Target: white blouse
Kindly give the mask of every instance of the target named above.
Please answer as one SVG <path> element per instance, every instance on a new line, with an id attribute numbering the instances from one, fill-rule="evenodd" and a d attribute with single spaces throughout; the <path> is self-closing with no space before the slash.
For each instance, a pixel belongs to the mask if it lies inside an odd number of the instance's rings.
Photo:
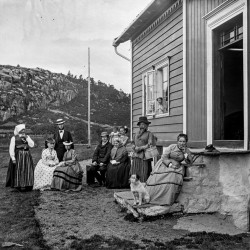
<path id="1" fill-rule="evenodd" d="M 13 161 L 17 160 L 15 158 L 15 137 L 14 135 L 11 139 L 9 149 L 9 153 L 12 160 Z M 34 142 L 28 135 L 26 139 L 26 140 L 29 146 L 30 147 L 34 147 Z"/>
<path id="2" fill-rule="evenodd" d="M 56 151 L 54 149 L 50 150 L 49 148 L 45 149 L 44 149 L 42 153 L 42 160 L 43 164 L 47 165 L 51 165 L 52 163 L 56 165 L 56 164 L 60 163 L 59 162 Z"/>

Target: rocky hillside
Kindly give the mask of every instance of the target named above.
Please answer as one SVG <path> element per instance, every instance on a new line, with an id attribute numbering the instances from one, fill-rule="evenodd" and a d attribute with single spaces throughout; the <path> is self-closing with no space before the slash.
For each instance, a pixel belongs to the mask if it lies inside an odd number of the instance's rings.
<path id="1" fill-rule="evenodd" d="M 0 130 L 9 121 L 16 123 L 25 122 L 30 129 L 36 134 L 47 134 L 53 132 L 55 128 L 54 121 L 59 118 L 64 118 L 68 127 L 82 142 L 86 142 L 87 138 L 88 100 L 88 82 L 80 76 L 79 78 L 70 74 L 66 75 L 51 72 L 40 68 L 30 69 L 21 67 L 7 66 L 0 65 Z M 97 82 L 91 77 L 91 112 L 92 138 L 99 138 L 99 134 L 104 130 L 111 130 L 111 127 L 115 124 L 119 126 L 124 125 L 129 126 L 130 114 L 130 96 L 122 91 L 115 89 L 113 85 L 108 85 L 100 81 Z"/>
<path id="2" fill-rule="evenodd" d="M 70 101 L 77 95 L 79 88 L 79 84 L 72 82 L 70 78 L 62 74 L 53 73 L 49 71 L 38 68 L 34 69 L 30 69 L 17 66 L 18 67 L 0 65 L 0 121 L 5 121 L 12 117 L 21 115 L 29 111 L 40 109 L 45 109 L 51 106 L 57 107 Z"/>

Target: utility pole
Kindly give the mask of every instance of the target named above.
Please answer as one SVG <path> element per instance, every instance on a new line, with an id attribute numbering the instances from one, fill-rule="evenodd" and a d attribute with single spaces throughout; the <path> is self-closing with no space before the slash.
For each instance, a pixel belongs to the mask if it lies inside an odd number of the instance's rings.
<path id="1" fill-rule="evenodd" d="M 90 48 L 88 48 L 88 147 L 91 147 L 91 132 L 90 125 L 91 127 L 90 118 Z"/>

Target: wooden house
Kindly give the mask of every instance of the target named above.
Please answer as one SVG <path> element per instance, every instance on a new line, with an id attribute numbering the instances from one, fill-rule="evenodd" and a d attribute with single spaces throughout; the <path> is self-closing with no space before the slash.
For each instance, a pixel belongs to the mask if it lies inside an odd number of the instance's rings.
<path id="1" fill-rule="evenodd" d="M 249 9 L 250 3 L 246 0 L 154 0 L 147 6 L 113 43 L 117 51 L 119 45 L 127 41 L 131 41 L 131 77 L 132 81 L 131 100 L 131 125 L 133 133 L 137 128 L 137 121 L 140 116 L 147 116 L 151 123 L 150 130 L 156 134 L 159 146 L 165 146 L 176 141 L 178 133 L 187 133 L 189 137 L 189 146 L 202 148 L 211 143 L 218 147 L 239 148 L 246 150 L 249 148 L 250 128 L 249 104 L 250 100 L 248 81 L 250 71 L 249 56 Z"/>
<path id="2" fill-rule="evenodd" d="M 231 216 L 235 225 L 244 230 L 250 230 L 249 210 L 250 198 L 250 153 L 249 149 L 250 129 L 250 90 L 248 83 L 250 76 L 250 24 L 250 1 L 244 0 L 154 0 L 147 6 L 125 30 L 112 42 L 117 54 L 131 62 L 131 126 L 133 134 L 138 129 L 137 124 L 139 116 L 147 116 L 151 123 L 149 128 L 158 138 L 158 146 L 162 148 L 176 141 L 178 133 L 188 133 L 190 147 L 193 153 L 199 156 L 197 163 L 187 167 L 187 173 L 192 181 L 184 183 L 178 202 L 183 205 L 185 213 L 195 213 L 218 212 L 227 216 Z M 119 45 L 127 41 L 131 41 L 131 57 L 128 58 L 118 52 Z M 205 152 L 201 149 L 209 144 L 213 144 L 220 150 L 214 153 Z"/>

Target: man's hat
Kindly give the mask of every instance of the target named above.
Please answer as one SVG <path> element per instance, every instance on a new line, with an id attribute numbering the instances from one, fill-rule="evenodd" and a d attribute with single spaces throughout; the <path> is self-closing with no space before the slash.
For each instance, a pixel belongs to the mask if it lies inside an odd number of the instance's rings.
<path id="1" fill-rule="evenodd" d="M 66 141 L 62 143 L 66 146 L 72 145 L 74 143 L 70 141 L 68 141 L 70 142 Z"/>
<path id="2" fill-rule="evenodd" d="M 149 122 L 146 116 L 141 116 L 143 117 L 139 117 L 139 120 L 137 124 L 138 125 L 143 122 L 143 123 L 147 124 L 151 124 L 151 122 Z"/>
<path id="3" fill-rule="evenodd" d="M 65 123 L 66 122 L 62 119 L 57 119 L 55 123 L 57 125 L 61 125 Z"/>
<path id="4" fill-rule="evenodd" d="M 107 132 L 102 132 L 101 135 L 101 137 L 106 137 L 104 136 L 108 137 L 109 136 Z"/>

